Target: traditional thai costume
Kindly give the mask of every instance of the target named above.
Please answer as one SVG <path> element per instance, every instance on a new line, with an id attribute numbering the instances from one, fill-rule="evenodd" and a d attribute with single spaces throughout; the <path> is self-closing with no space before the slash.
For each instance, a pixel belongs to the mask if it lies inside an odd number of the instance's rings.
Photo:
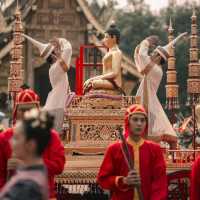
<path id="1" fill-rule="evenodd" d="M 144 109 L 141 105 L 132 105 L 127 111 L 125 115 L 125 135 L 127 138 L 127 142 L 128 148 L 134 162 L 135 169 L 139 175 L 141 179 L 141 189 L 144 199 L 145 200 L 167 200 L 167 184 L 166 169 L 165 162 L 163 156 L 162 151 L 159 145 L 150 141 L 144 139 L 140 139 L 137 143 L 132 140 L 129 136 L 130 131 L 129 130 L 128 123 L 130 115 L 136 113 L 141 113 L 146 116 L 147 114 Z M 138 195 L 133 186 L 129 186 L 123 183 L 123 177 L 127 177 L 129 170 L 126 158 L 125 160 L 123 149 L 121 142 L 117 142 L 108 147 L 108 148 L 98 174 L 97 181 L 103 189 L 108 189 L 111 193 L 111 200 L 138 200 Z M 147 134 L 147 126 L 145 130 L 142 134 L 143 135 Z"/>
<path id="2" fill-rule="evenodd" d="M 149 40 L 145 39 L 136 47 L 134 55 L 135 63 L 137 68 L 139 72 L 143 74 L 144 76 L 137 91 L 136 96 L 140 96 L 142 103 L 148 111 L 148 121 L 149 125 L 148 130 L 148 136 L 154 138 L 160 138 L 160 140 L 175 141 L 177 136 L 168 118 L 161 105 L 157 96 L 157 92 L 163 75 L 162 66 L 157 64 L 152 60 L 151 56 L 148 55 L 150 46 Z M 174 40 L 164 47 L 158 46 L 155 50 L 158 54 L 160 56 L 165 60 L 167 60 L 169 55 L 168 50 L 169 52 L 169 47 L 173 46 L 185 33 L 183 33 Z"/>
<path id="3" fill-rule="evenodd" d="M 65 158 L 64 147 L 60 139 L 58 134 L 55 130 L 51 130 L 51 138 L 49 143 L 42 155 L 43 160 L 48 172 L 48 176 L 49 194 L 52 198 L 56 196 L 55 187 L 55 175 L 61 174 L 64 168 L 65 160 Z M 12 140 L 13 132 L 13 128 L 10 128 L 0 134 L 0 189 L 6 183 L 7 175 L 8 175 L 7 170 L 7 164 L 8 160 L 12 157 L 12 149 L 10 143 L 11 138 Z M 14 121 L 16 121 L 16 117 L 18 106 L 21 105 L 34 104 L 39 107 L 39 98 L 38 96 L 33 90 L 29 89 L 25 89 L 18 93 L 18 94 L 16 98 L 16 102 L 13 115 Z"/>
<path id="4" fill-rule="evenodd" d="M 57 38 L 60 48 L 60 58 L 55 61 L 51 66 L 49 70 L 49 77 L 52 88 L 48 95 L 44 108 L 46 110 L 53 114 L 55 118 L 54 124 L 54 128 L 60 133 L 62 130 L 63 121 L 64 115 L 64 110 L 66 106 L 66 102 L 73 98 L 74 94 L 72 93 L 71 93 L 68 79 L 67 72 L 63 69 L 61 65 L 64 64 L 68 70 L 70 67 L 70 65 L 72 53 L 72 48 L 70 42 L 63 38 Z M 31 41 L 33 45 L 34 45 L 38 48 L 40 52 L 40 56 L 41 56 L 45 59 L 47 59 L 51 54 L 54 50 L 55 47 L 50 43 L 46 44 L 39 42 L 28 36 L 24 34 L 24 37 Z"/>

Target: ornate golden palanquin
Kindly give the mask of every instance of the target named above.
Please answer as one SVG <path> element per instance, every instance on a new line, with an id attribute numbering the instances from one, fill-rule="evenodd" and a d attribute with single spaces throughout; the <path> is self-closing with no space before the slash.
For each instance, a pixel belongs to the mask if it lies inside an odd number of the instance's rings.
<path id="1" fill-rule="evenodd" d="M 107 146 L 118 139 L 115 129 L 120 125 L 122 126 L 124 122 L 124 114 L 127 107 L 134 103 L 140 103 L 140 98 L 129 96 L 112 95 L 99 91 L 98 93 L 94 92 L 84 96 L 75 96 L 70 104 L 65 113 L 64 126 L 66 134 L 65 141 L 66 163 L 64 171 L 61 175 L 57 176 L 57 189 L 58 197 L 62 197 L 64 199 L 81 199 L 89 194 L 88 199 L 90 199 L 93 195 L 97 199 L 108 199 L 109 195 L 98 186 L 96 179 Z M 178 199 L 176 197 L 181 195 L 184 196 L 188 196 L 188 188 L 190 177 L 191 166 L 194 159 L 200 154 L 200 150 L 173 150 L 163 149 L 163 152 L 167 167 L 169 199 Z"/>
<path id="2" fill-rule="evenodd" d="M 64 173 L 57 177 L 58 182 L 70 184 L 71 183 L 94 183 L 96 178 L 97 173 L 103 158 L 103 155 L 107 146 L 118 139 L 116 132 L 117 127 L 121 125 L 122 126 L 124 122 L 124 114 L 127 107 L 134 103 L 139 103 L 141 98 L 137 97 L 116 95 L 112 94 L 112 91 L 107 92 L 103 91 L 93 91 L 84 96 L 75 96 L 72 101 L 68 108 L 66 109 L 64 123 L 66 134 L 65 140 L 66 162 Z"/>
<path id="3" fill-rule="evenodd" d="M 124 114 L 127 107 L 134 103 L 140 103 L 140 97 L 113 95 L 100 91 L 98 92 L 92 92 L 84 96 L 75 96 L 70 104 L 65 113 L 64 126 L 66 135 L 64 139 L 66 156 L 66 163 L 64 172 L 57 177 L 57 182 L 64 184 L 84 184 L 95 183 L 97 174 L 104 155 L 104 153 L 108 145 L 117 140 L 116 129 L 119 125 L 123 126 L 124 120 Z M 165 160 L 166 160 L 167 169 L 168 173 L 180 170 L 186 169 L 186 170 L 190 169 L 194 156 L 195 151 L 195 157 L 199 155 L 199 150 L 194 151 L 192 150 L 163 150 Z"/>

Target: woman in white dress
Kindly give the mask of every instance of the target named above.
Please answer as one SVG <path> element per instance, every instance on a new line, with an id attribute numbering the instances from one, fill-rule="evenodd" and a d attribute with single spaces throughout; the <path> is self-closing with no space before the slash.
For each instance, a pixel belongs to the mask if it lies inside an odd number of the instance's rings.
<path id="1" fill-rule="evenodd" d="M 149 51 L 149 48 L 153 45 L 153 41 L 155 41 L 155 36 L 151 37 L 151 36 L 142 41 L 136 48 L 134 54 L 135 63 L 137 68 L 139 72 L 143 74 L 144 76 L 137 91 L 136 96 L 141 96 L 142 103 L 148 111 L 148 118 L 149 122 L 148 133 L 148 137 L 159 141 L 164 140 L 170 142 L 176 141 L 177 136 L 164 111 L 161 105 L 157 96 L 157 91 L 159 87 L 163 74 L 162 67 L 162 63 L 168 59 L 169 55 L 168 50 L 169 52 L 169 47 L 174 47 L 175 43 L 183 36 L 187 33 L 183 33 L 174 40 L 164 47 L 159 46 L 153 51 L 152 55 L 148 55 Z"/>
<path id="2" fill-rule="evenodd" d="M 72 53 L 72 47 L 70 43 L 70 42 L 63 38 L 56 38 L 52 40 L 47 44 L 44 44 L 35 40 L 32 38 L 24 34 L 24 37 L 28 39 L 34 45 L 38 48 L 40 52 L 40 56 L 42 56 L 51 66 L 49 70 L 49 77 L 52 88 L 48 95 L 46 102 L 44 106 L 44 109 L 52 113 L 55 117 L 55 123 L 54 128 L 59 132 L 61 132 L 62 128 L 64 113 L 64 109 L 66 105 L 66 101 L 73 96 L 70 92 L 70 88 L 68 80 L 67 71 L 69 70 Z"/>

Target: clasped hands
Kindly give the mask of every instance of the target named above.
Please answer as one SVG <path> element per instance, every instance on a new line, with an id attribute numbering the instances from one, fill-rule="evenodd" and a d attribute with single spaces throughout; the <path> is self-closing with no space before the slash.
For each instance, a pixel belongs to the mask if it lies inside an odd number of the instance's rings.
<path id="1" fill-rule="evenodd" d="M 130 171 L 129 171 L 128 175 L 125 177 L 123 177 L 123 183 L 129 186 L 140 186 L 141 184 L 141 180 L 137 172 L 135 171 L 137 170 L 132 170 Z"/>

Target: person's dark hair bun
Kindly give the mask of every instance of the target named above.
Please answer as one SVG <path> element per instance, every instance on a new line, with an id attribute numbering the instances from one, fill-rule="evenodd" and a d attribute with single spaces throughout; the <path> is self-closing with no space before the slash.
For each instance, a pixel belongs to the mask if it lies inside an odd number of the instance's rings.
<path id="1" fill-rule="evenodd" d="M 44 150 L 48 144 L 50 140 L 51 136 L 51 129 L 53 128 L 54 122 L 54 117 L 46 111 L 41 111 L 37 109 L 31 109 L 31 110 L 24 113 L 24 117 L 22 121 L 22 122 L 24 126 L 24 132 L 27 140 L 35 140 L 37 144 L 37 149 L 36 151 L 37 155 L 41 155 Z"/>
<path id="2" fill-rule="evenodd" d="M 120 31 L 114 21 L 113 21 L 109 27 L 106 31 L 106 33 L 108 33 L 111 37 L 115 36 L 116 38 L 117 45 L 118 43 L 119 45 L 120 37 Z"/>
<path id="3" fill-rule="evenodd" d="M 51 115 L 46 111 L 40 111 L 37 109 L 32 109 L 29 111 L 25 112 L 24 117 L 24 121 L 28 123 L 29 123 L 30 127 L 34 129 L 34 128 L 38 128 L 45 129 L 48 131 L 53 127 L 54 117 Z"/>

